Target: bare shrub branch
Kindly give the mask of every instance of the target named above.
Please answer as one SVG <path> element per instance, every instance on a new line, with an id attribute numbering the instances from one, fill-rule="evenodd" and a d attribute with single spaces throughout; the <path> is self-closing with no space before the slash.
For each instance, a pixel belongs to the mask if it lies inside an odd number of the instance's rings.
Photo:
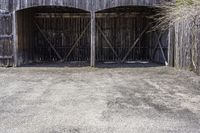
<path id="1" fill-rule="evenodd" d="M 168 2 L 163 2 L 165 3 L 161 6 L 161 10 L 157 11 L 156 15 L 153 15 L 152 17 L 155 21 L 156 23 L 154 27 L 154 29 L 160 29 L 165 30 L 169 28 L 169 26 L 173 25 L 177 22 L 181 22 L 182 21 L 187 22 L 191 24 L 197 24 L 198 20 L 200 20 L 200 0 L 177 0 L 177 2 L 176 3 Z"/>

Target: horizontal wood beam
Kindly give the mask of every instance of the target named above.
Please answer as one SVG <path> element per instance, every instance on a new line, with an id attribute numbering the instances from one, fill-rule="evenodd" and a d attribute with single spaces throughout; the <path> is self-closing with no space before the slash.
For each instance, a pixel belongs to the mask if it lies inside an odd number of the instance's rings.
<path id="1" fill-rule="evenodd" d="M 12 59 L 14 57 L 12 56 L 0 56 L 0 59 Z"/>
<path id="2" fill-rule="evenodd" d="M 13 35 L 0 35 L 0 39 L 6 39 L 4 38 L 10 39 L 8 38 L 12 39 Z"/>
<path id="3" fill-rule="evenodd" d="M 33 17 L 38 18 L 61 18 L 59 17 L 68 18 L 89 18 L 92 16 L 88 13 L 38 13 Z M 134 12 L 132 13 L 97 13 L 95 14 L 95 18 L 113 17 L 126 17 L 130 18 L 131 17 L 144 16 L 144 17 L 148 15 L 147 13 L 138 13 Z"/>
<path id="4" fill-rule="evenodd" d="M 0 17 L 10 17 L 12 15 L 9 13 L 3 13 L 1 14 L 0 12 Z"/>

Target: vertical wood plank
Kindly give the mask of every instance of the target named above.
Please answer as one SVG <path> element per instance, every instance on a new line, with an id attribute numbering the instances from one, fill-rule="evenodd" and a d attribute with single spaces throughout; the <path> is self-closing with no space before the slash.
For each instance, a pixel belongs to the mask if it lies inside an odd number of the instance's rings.
<path id="1" fill-rule="evenodd" d="M 95 27 L 96 29 L 95 24 L 95 12 L 91 12 L 91 60 L 90 64 L 91 62 L 91 67 L 95 67 L 95 58 L 96 60 L 95 51 L 95 34 L 96 32 Z"/>
<path id="2" fill-rule="evenodd" d="M 17 53 L 18 49 L 18 36 L 16 31 L 18 31 L 15 29 L 19 28 L 17 26 L 17 16 L 15 10 L 13 13 L 13 20 L 12 24 L 13 30 L 12 28 L 13 34 L 13 50 L 14 62 L 14 66 L 17 67 L 18 65 L 18 51 Z"/>

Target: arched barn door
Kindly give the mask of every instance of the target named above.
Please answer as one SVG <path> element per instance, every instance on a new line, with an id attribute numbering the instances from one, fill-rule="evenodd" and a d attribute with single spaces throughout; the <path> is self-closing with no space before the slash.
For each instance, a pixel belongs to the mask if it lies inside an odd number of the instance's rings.
<path id="1" fill-rule="evenodd" d="M 161 36 L 160 32 L 151 32 L 153 25 L 153 21 L 149 18 L 154 14 L 154 10 L 152 8 L 142 7 L 115 7 L 117 8 L 107 9 L 96 13 L 96 53 L 96 57 L 98 62 L 116 62 L 125 63 L 131 61 L 155 61 L 161 63 L 167 62 L 167 42 L 165 37 Z M 165 44 L 162 43 L 162 37 L 165 41 L 164 42 Z"/>
<path id="2" fill-rule="evenodd" d="M 90 58 L 90 15 L 88 12 L 81 10 L 72 8 L 56 7 L 36 7 L 27 9 L 17 12 L 17 19 L 18 51 L 18 65 L 31 63 L 58 62 L 63 62 L 80 61 L 89 62 Z"/>

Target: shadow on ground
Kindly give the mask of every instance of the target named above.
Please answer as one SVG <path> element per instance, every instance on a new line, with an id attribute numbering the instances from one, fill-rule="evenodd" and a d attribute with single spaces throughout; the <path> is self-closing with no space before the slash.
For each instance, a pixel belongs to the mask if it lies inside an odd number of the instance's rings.
<path id="1" fill-rule="evenodd" d="M 98 68 L 136 68 L 141 67 L 143 68 L 148 67 L 146 68 L 151 67 L 159 67 L 164 65 L 162 64 L 149 62 L 143 61 L 133 61 L 131 62 L 121 63 L 111 62 L 97 63 L 95 67 Z M 57 62 L 53 63 L 34 63 L 20 66 L 23 67 L 56 67 L 58 68 L 73 67 L 71 68 L 76 67 L 89 67 L 90 65 L 90 63 L 88 62 L 76 62 L 62 63 Z"/>

